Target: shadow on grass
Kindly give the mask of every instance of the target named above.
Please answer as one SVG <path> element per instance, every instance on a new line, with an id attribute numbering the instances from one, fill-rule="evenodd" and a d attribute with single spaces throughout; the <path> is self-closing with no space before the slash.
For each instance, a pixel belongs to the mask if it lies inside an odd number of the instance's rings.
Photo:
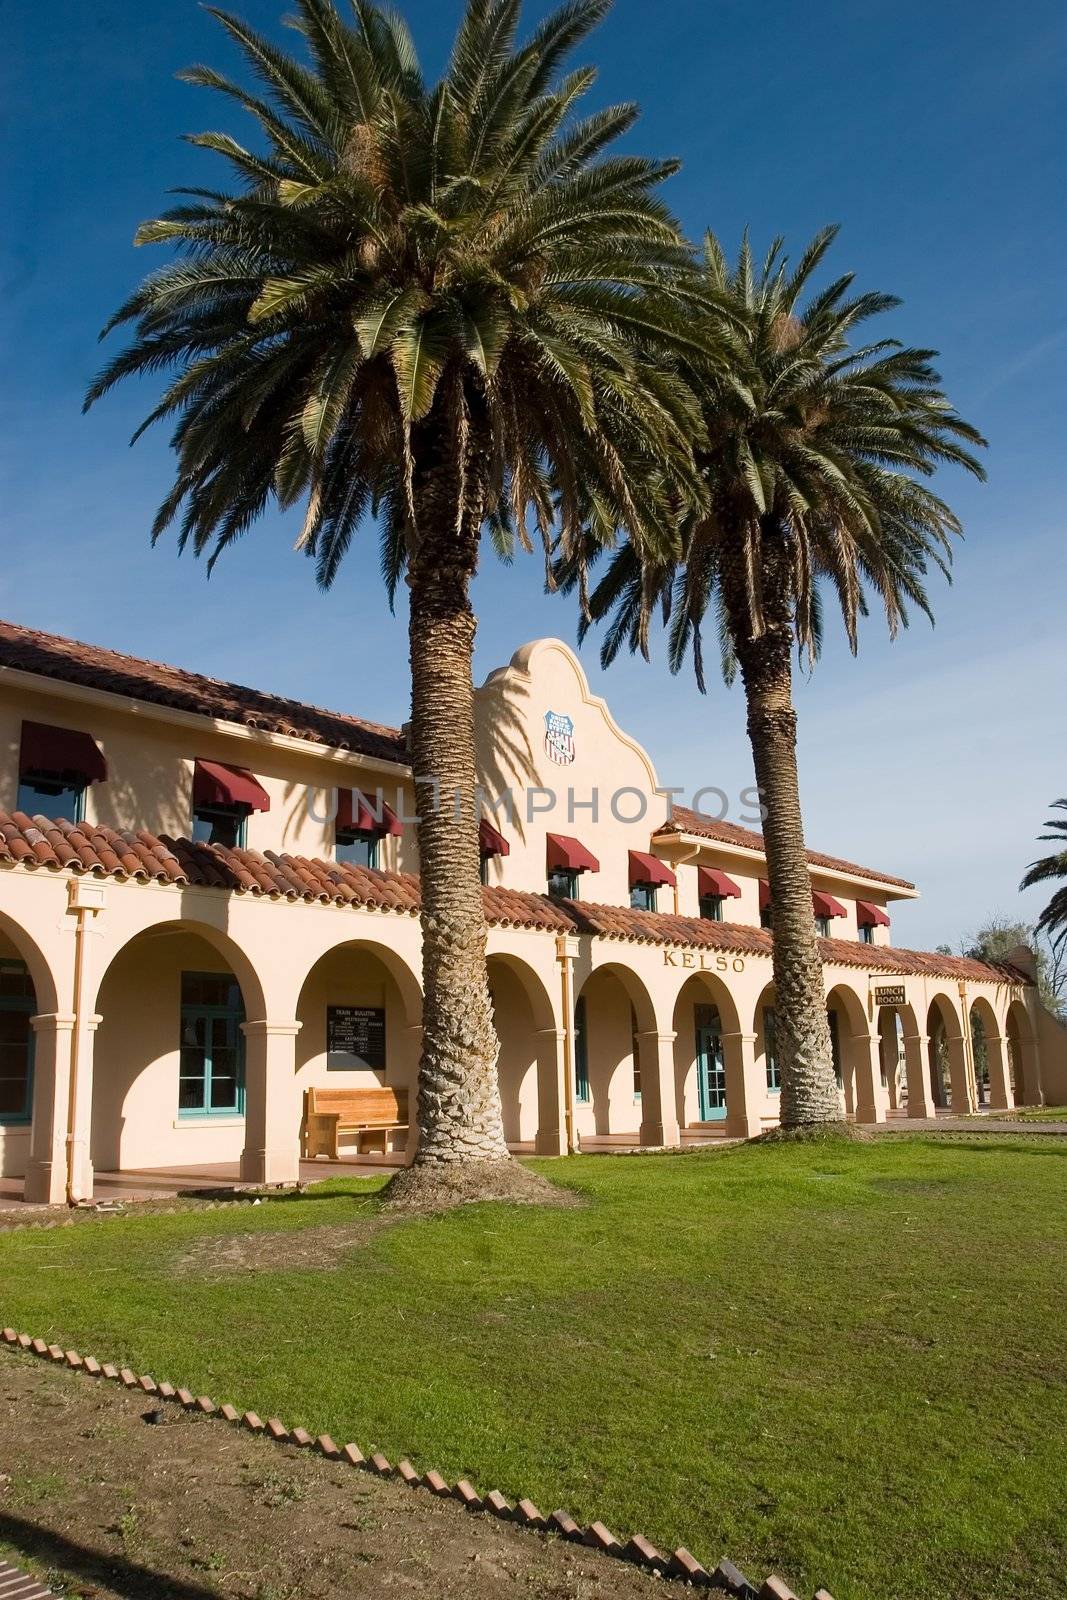
<path id="1" fill-rule="evenodd" d="M 218 1590 L 179 1580 L 131 1561 L 121 1554 L 103 1552 L 77 1542 L 38 1524 L 0 1512 L 0 1538 L 38 1564 L 55 1569 L 67 1577 L 105 1586 L 130 1600 L 218 1600 Z"/>
<path id="2" fill-rule="evenodd" d="M 1037 1155 L 1067 1158 L 1067 1136 L 1061 1140 L 1057 1137 L 1010 1140 L 1006 1137 L 984 1136 L 973 1140 L 957 1138 L 945 1143 L 948 1149 L 983 1153 Z"/>

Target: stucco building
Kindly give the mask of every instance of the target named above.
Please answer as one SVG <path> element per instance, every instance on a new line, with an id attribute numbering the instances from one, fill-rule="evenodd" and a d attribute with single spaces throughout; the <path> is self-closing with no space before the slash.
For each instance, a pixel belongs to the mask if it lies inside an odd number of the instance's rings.
<path id="1" fill-rule="evenodd" d="M 3 623 L 0 657 L 0 1176 L 24 1176 L 27 1199 L 88 1198 L 96 1172 L 227 1165 L 246 1180 L 286 1182 L 298 1175 L 304 1090 L 321 1085 L 414 1087 L 420 1040 L 420 945 L 414 788 L 403 731 Z M 761 1131 L 778 1117 L 769 904 L 760 833 L 733 821 L 715 821 L 719 796 L 666 796 L 648 754 L 618 725 L 565 644 L 545 639 L 524 647 L 476 693 L 485 897 L 506 1134 L 516 1148 L 554 1154 L 613 1142 L 654 1146 Z M 891 941 L 893 905 L 917 892 L 899 877 L 814 852 L 808 856 L 843 1113 L 864 1121 L 1039 1101 L 1064 1072 L 1061 1034 L 1051 1030 L 1026 970 L 895 948 Z"/>

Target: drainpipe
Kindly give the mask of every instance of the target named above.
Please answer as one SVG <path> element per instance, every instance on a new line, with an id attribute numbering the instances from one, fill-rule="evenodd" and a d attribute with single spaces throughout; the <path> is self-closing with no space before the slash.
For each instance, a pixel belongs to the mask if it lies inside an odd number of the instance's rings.
<path id="1" fill-rule="evenodd" d="M 679 891 L 677 877 L 677 868 L 682 865 L 691 863 L 700 853 L 704 846 L 699 844 L 691 848 L 689 853 L 671 862 L 672 869 L 675 873 L 675 882 L 673 894 L 674 902 L 674 913 L 677 917 L 680 913 Z"/>
<path id="2" fill-rule="evenodd" d="M 978 1104 L 977 1082 L 970 1014 L 965 980 L 958 981 L 958 988 L 963 1018 L 963 1031 L 966 1067 L 968 1078 L 968 1096 L 970 1103 L 969 1109 L 973 1112 L 977 1110 Z"/>
<path id="3" fill-rule="evenodd" d="M 66 1199 L 69 1207 L 79 1204 L 74 1195 L 75 1173 L 75 1133 L 79 1111 L 84 999 L 85 939 L 88 918 L 92 913 L 84 905 L 77 905 L 76 910 L 73 1000 L 74 1023 L 68 1089 L 66 1152 Z"/>
<path id="4" fill-rule="evenodd" d="M 561 973 L 561 994 L 564 1023 L 563 1049 L 565 1078 L 564 1095 L 565 1124 L 567 1153 L 574 1154 L 576 1150 L 574 1104 L 574 1050 L 573 1037 L 574 1021 L 571 974 L 571 957 L 567 948 L 567 934 L 558 934 L 556 938 L 556 951 Z"/>

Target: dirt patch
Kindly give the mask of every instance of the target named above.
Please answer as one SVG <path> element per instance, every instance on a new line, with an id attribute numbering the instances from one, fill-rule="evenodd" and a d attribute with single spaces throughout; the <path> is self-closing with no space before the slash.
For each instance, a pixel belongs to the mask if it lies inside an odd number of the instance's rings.
<path id="1" fill-rule="evenodd" d="M 172 1260 L 172 1270 L 179 1275 L 191 1275 L 211 1279 L 246 1273 L 294 1270 L 302 1271 L 333 1270 L 388 1226 L 390 1219 L 383 1216 L 371 1216 L 348 1224 L 313 1226 L 297 1229 L 199 1237 Z"/>
<path id="2" fill-rule="evenodd" d="M 399 1171 L 381 1193 L 384 1206 L 409 1213 L 436 1213 L 466 1204 L 495 1201 L 517 1204 L 573 1207 L 585 1203 L 575 1192 L 556 1185 L 511 1158 L 501 1160 L 451 1163 L 425 1162 Z"/>
<path id="3" fill-rule="evenodd" d="M 629 1600 L 638 1596 L 682 1597 L 689 1590 L 557 1538 L 520 1530 L 430 1495 L 167 1406 L 0 1347 L 0 1550 L 52 1583 L 58 1593 L 92 1600 L 276 1600 L 369 1600 L 386 1592 L 436 1600 L 491 1600 L 519 1596 L 540 1600 Z M 155 1410 L 164 1419 L 154 1425 L 142 1419 Z"/>

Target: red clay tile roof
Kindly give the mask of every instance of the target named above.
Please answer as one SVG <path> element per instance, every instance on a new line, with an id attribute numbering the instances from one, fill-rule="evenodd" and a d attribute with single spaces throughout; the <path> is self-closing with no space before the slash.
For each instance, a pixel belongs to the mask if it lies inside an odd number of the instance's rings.
<path id="1" fill-rule="evenodd" d="M 674 833 L 691 834 L 763 853 L 764 843 L 762 834 L 681 806 L 674 805 L 671 819 L 656 830 L 656 836 Z M 875 882 L 911 889 L 916 886 L 910 881 L 844 860 L 809 850 L 806 857 L 812 865 L 865 878 Z"/>
<path id="2" fill-rule="evenodd" d="M 97 876 L 205 887 L 282 899 L 349 905 L 364 910 L 418 915 L 421 889 L 416 875 L 371 870 L 354 865 L 212 845 L 154 835 L 146 830 L 119 830 L 0 811 L 0 864 L 91 873 Z M 713 949 L 734 954 L 771 956 L 772 934 L 760 928 L 605 905 L 551 899 L 527 892 L 489 887 L 483 893 L 489 924 L 642 943 Z M 886 974 L 900 973 L 1016 983 L 1031 981 L 1010 965 L 992 965 L 975 960 L 832 939 L 819 940 L 824 961 Z"/>
<path id="3" fill-rule="evenodd" d="M 409 760 L 403 731 L 336 712 L 327 711 L 278 696 L 20 626 L 0 620 L 0 666 L 214 718 L 402 764 Z"/>

